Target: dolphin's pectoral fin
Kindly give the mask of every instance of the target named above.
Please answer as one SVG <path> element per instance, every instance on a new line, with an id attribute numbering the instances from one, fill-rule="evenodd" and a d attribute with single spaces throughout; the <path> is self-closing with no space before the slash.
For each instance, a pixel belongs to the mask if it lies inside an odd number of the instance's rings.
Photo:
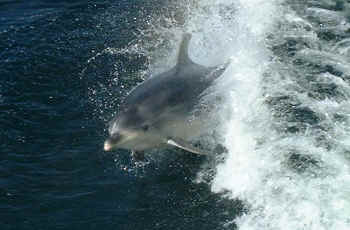
<path id="1" fill-rule="evenodd" d="M 171 138 L 167 140 L 167 144 L 193 153 L 203 155 L 208 155 L 208 153 L 203 150 L 196 147 L 187 142 L 186 141 L 179 138 Z"/>
<path id="2" fill-rule="evenodd" d="M 143 151 L 138 151 L 132 150 L 132 154 L 131 154 L 134 160 L 137 161 L 143 161 L 145 160 L 145 156 Z"/>

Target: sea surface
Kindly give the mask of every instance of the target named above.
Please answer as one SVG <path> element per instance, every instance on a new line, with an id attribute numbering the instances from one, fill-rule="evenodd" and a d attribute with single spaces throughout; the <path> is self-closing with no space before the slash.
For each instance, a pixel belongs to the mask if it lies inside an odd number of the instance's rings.
<path id="1" fill-rule="evenodd" d="M 176 230 L 219 229 L 262 230 L 350 230 L 350 2 L 345 0 L 117 0 L 62 1 L 42 0 L 0 0 L 0 230 L 77 229 L 150 230 L 157 229 Z M 208 89 L 199 103 L 211 107 L 208 132 L 200 141 L 203 146 L 214 146 L 210 156 L 197 156 L 175 148 L 148 151 L 143 162 L 135 161 L 127 150 L 103 152 L 103 143 L 108 135 L 108 121 L 118 113 L 118 108 L 129 91 L 144 80 L 172 67 L 175 63 L 178 46 L 184 32 L 193 33 L 189 53 L 194 62 L 208 66 L 213 66 L 230 61 L 230 65 L 220 78 Z"/>

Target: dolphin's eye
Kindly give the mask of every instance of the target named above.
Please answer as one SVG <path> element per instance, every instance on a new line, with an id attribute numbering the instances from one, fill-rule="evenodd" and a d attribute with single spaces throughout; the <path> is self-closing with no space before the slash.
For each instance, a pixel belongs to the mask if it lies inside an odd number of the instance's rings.
<path id="1" fill-rule="evenodd" d="M 143 125 L 142 128 L 142 130 L 146 132 L 147 131 L 149 130 L 149 125 L 145 124 L 147 125 Z"/>

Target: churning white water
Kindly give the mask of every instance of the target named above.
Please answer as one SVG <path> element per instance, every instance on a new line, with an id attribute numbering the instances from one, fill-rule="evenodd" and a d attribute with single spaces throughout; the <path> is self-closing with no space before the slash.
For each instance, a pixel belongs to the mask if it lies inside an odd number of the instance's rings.
<path id="1" fill-rule="evenodd" d="M 223 162 L 216 166 L 214 179 L 210 182 L 213 192 L 224 192 L 225 196 L 241 200 L 247 205 L 247 211 L 238 218 L 232 220 L 239 228 L 252 230 L 275 229 L 294 230 L 298 229 L 337 230 L 350 229 L 350 120 L 350 75 L 349 4 L 343 1 L 301 1 L 289 2 L 253 0 L 198 1 L 191 9 L 187 19 L 186 29 L 197 33 L 192 52 L 194 59 L 202 63 L 215 63 L 231 57 L 231 66 L 217 82 L 216 89 L 225 92 L 225 105 L 220 113 L 229 113 L 229 116 L 221 116 L 222 125 L 223 145 L 229 150 Z"/>

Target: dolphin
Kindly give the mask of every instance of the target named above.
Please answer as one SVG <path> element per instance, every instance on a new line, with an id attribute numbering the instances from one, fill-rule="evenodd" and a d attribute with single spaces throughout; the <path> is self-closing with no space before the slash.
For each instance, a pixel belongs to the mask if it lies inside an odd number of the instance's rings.
<path id="1" fill-rule="evenodd" d="M 145 150 L 170 146 L 177 147 L 196 154 L 206 154 L 206 152 L 192 145 L 190 141 L 199 136 L 207 121 L 205 116 L 196 116 L 193 112 L 205 90 L 223 73 L 229 63 L 214 67 L 205 67 L 195 63 L 189 58 L 188 51 L 189 44 L 192 35 L 185 32 L 181 42 L 176 65 L 168 71 L 150 78 L 137 86 L 130 92 L 121 105 L 120 113 L 110 121 L 109 128 L 109 137 L 104 143 L 104 150 L 108 151 L 115 148 L 131 150 L 133 155 L 137 157 L 137 154 Z"/>

